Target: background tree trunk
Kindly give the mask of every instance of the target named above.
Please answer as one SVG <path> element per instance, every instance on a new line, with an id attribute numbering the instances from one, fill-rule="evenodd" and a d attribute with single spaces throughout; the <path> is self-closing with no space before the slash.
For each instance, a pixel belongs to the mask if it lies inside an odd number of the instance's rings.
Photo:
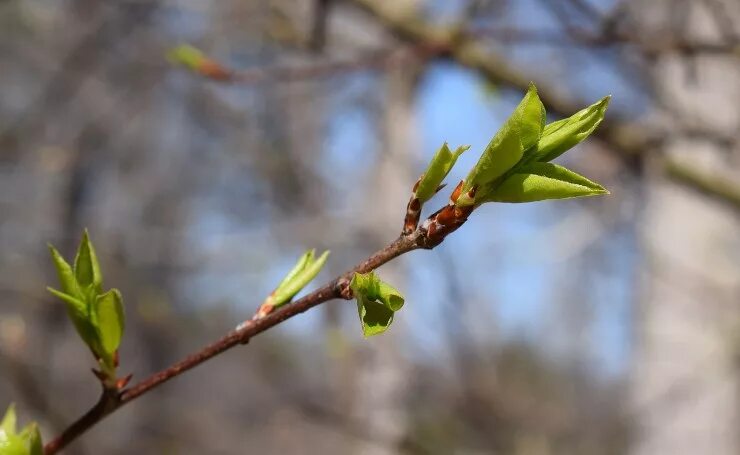
<path id="1" fill-rule="evenodd" d="M 736 337 L 731 335 L 737 330 L 740 313 L 740 222 L 736 211 L 657 175 L 648 175 L 642 237 L 644 259 L 640 273 L 642 288 L 637 314 L 637 333 L 633 385 L 637 429 L 633 453 L 643 455 L 663 453 L 732 455 L 740 452 L 738 382 Z M 736 134 L 740 123 L 740 66 L 733 56 L 706 56 L 688 57 L 676 54 L 659 57 L 651 71 L 660 104 L 689 125 L 705 127 L 718 134 Z M 721 29 L 708 4 L 730 4 L 728 0 L 715 2 L 635 1 L 633 6 L 644 27 L 657 35 L 664 29 L 678 30 L 685 38 L 714 37 Z M 710 139 L 695 139 L 678 135 L 670 138 L 666 150 L 669 158 L 687 166 L 709 171 L 716 175 L 732 172 L 737 180 L 737 150 L 732 154 Z"/>

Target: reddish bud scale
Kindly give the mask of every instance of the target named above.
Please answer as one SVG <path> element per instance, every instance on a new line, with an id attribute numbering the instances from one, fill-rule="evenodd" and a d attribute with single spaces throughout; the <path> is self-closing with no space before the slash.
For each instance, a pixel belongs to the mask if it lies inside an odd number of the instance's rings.
<path id="1" fill-rule="evenodd" d="M 417 228 L 420 217 L 421 211 L 421 203 L 419 199 L 413 196 L 412 196 L 407 206 L 407 210 L 405 216 L 403 229 L 402 231 L 403 235 L 409 235 Z"/>
<path id="2" fill-rule="evenodd" d="M 266 316 L 272 312 L 275 306 L 271 303 L 267 302 L 261 305 L 253 318 L 255 320 L 264 318 Z"/>
<path id="3" fill-rule="evenodd" d="M 411 196 L 408 203 L 402 231 L 402 235 L 409 235 L 417 228 L 420 217 L 422 203 L 416 196 L 416 192 L 423 176 L 423 174 L 416 182 L 413 187 Z"/>
<path id="4" fill-rule="evenodd" d="M 197 72 L 202 75 L 206 77 L 214 80 L 223 81 L 228 81 L 232 79 L 232 73 L 221 65 L 214 61 L 207 59 L 205 59 L 197 65 Z"/>
<path id="5" fill-rule="evenodd" d="M 451 194 L 449 204 L 439 210 L 433 214 L 422 224 L 422 228 L 425 232 L 426 240 L 424 246 L 427 248 L 431 248 L 442 242 L 446 236 L 453 232 L 465 223 L 474 209 L 474 206 L 457 207 L 455 204 L 462 192 L 463 181 L 462 180 Z M 468 191 L 467 195 L 475 195 L 475 188 Z"/>
<path id="6" fill-rule="evenodd" d="M 120 391 L 121 391 L 127 386 L 131 379 L 133 375 L 134 374 L 130 374 L 122 378 L 119 378 L 116 382 L 116 388 Z"/>
<path id="7" fill-rule="evenodd" d="M 350 300 L 354 297 L 353 292 L 350 286 L 351 282 L 345 276 L 338 281 L 337 285 L 340 295 L 343 299 Z"/>
<path id="8" fill-rule="evenodd" d="M 452 204 L 456 203 L 456 202 L 460 195 L 462 191 L 463 183 L 465 183 L 461 180 L 457 186 L 455 188 L 452 193 L 450 197 L 450 203 Z"/>

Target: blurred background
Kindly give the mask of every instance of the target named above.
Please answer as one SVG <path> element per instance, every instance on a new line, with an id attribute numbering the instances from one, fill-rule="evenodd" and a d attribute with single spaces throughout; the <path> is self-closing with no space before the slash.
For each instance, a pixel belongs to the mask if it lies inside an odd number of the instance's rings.
<path id="1" fill-rule="evenodd" d="M 472 145 L 447 181 L 462 179 L 532 80 L 537 83 L 551 120 L 566 116 L 610 93 L 613 102 L 599 131 L 560 161 L 610 189 L 611 196 L 570 201 L 486 205 L 435 251 L 415 251 L 380 269 L 381 276 L 404 292 L 408 302 L 387 334 L 363 340 L 354 302 L 334 301 L 307 312 L 161 387 L 107 419 L 64 452 L 71 454 L 642 454 L 739 454 L 740 442 L 740 3 L 736 0 L 218 0 L 63 0 L 4 0 L 0 2 L 0 409 L 15 400 L 22 420 L 38 419 L 47 440 L 90 407 L 99 396 L 91 357 L 68 322 L 62 305 L 44 290 L 57 282 L 45 243 L 49 242 L 71 257 L 84 227 L 89 228 L 102 263 L 106 286 L 122 289 L 128 318 L 120 369 L 141 380 L 248 319 L 305 248 L 331 249 L 332 254 L 316 285 L 343 271 L 398 236 L 411 187 L 441 142 Z M 196 74 L 167 60 L 168 51 L 189 42 L 223 65 L 220 73 Z M 447 199 L 443 193 L 426 207 L 433 211 Z"/>

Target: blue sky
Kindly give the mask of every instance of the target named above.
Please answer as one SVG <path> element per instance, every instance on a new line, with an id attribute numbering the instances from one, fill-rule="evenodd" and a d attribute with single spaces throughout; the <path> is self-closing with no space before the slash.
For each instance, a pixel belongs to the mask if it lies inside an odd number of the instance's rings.
<path id="1" fill-rule="evenodd" d="M 525 338 L 540 344 L 554 356 L 567 354 L 568 328 L 560 326 L 559 307 L 571 292 L 592 321 L 589 334 L 573 334 L 574 341 L 589 345 L 589 360 L 596 369 L 609 375 L 624 373 L 629 361 L 633 293 L 634 238 L 631 227 L 619 223 L 606 227 L 610 242 L 595 240 L 576 255 L 563 255 L 562 247 L 545 243 L 548 233 L 581 209 L 579 201 L 556 201 L 530 204 L 492 204 L 479 209 L 463 229 L 449 238 L 441 247 L 440 257 L 461 256 L 457 272 L 471 289 L 468 295 L 476 310 L 492 317 L 491 336 Z M 416 112 L 421 145 L 419 170 L 445 140 L 452 146 L 468 144 L 472 149 L 463 155 L 447 180 L 453 186 L 476 162 L 481 151 L 520 99 L 521 94 L 489 87 L 474 73 L 453 64 L 441 62 L 431 64 L 419 86 Z M 328 126 L 321 172 L 334 179 L 337 188 L 356 183 L 378 146 L 376 126 L 361 109 L 337 105 Z M 223 272 L 199 273 L 193 288 L 206 293 L 206 302 L 240 301 L 242 295 L 266 295 L 303 250 L 283 251 L 286 256 L 276 261 L 272 252 L 279 247 L 267 227 L 249 235 L 265 239 L 240 256 L 250 268 L 247 278 L 242 271 L 225 276 Z M 548 47 L 531 46 L 511 54 L 516 61 L 525 65 L 547 65 L 548 74 L 568 74 L 570 79 L 561 81 L 568 88 L 577 87 L 584 100 L 592 102 L 608 93 L 614 94 L 612 109 L 639 106 L 640 101 L 610 64 L 609 58 L 556 60 Z M 397 317 L 420 346 L 444 348 L 438 332 L 444 321 L 435 316 L 445 302 L 439 274 L 446 272 L 439 260 L 421 260 L 420 255 L 433 253 L 415 253 L 404 259 L 412 270 L 406 290 L 408 304 Z M 196 222 L 191 233 L 194 239 L 215 239 L 202 248 L 218 248 L 223 237 L 242 229 L 240 220 L 215 214 L 205 199 L 200 223 Z M 516 2 L 512 16 L 526 28 L 553 27 L 549 17 L 535 1 Z M 362 73 L 340 78 L 338 84 L 344 91 L 365 90 L 378 82 L 373 74 Z M 321 319 L 320 312 L 309 312 L 286 325 L 292 330 L 311 331 Z M 595 258 L 600 267 L 579 278 L 582 258 Z M 336 211 L 348 210 L 348 200 L 337 199 Z M 587 150 L 580 146 L 570 153 L 574 160 Z M 565 232 L 565 243 L 580 243 Z M 218 90 L 219 94 L 234 95 L 234 90 Z M 561 333 L 559 341 L 554 343 L 552 333 Z M 222 284 L 213 288 L 214 279 Z M 427 269 L 418 265 L 432 263 Z"/>

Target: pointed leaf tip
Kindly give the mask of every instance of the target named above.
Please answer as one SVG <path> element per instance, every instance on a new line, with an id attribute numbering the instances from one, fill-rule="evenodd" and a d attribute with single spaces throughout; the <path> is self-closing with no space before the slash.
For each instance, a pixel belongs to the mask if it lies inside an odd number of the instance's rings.
<path id="1" fill-rule="evenodd" d="M 325 251 L 319 258 L 314 258 L 316 249 L 308 250 L 298 262 L 272 294 L 273 307 L 277 307 L 287 303 L 299 292 L 316 277 L 327 261 L 330 251 Z"/>
<path id="2" fill-rule="evenodd" d="M 422 204 L 432 198 L 436 192 L 439 186 L 447 176 L 461 154 L 470 148 L 470 146 L 459 146 L 453 153 L 449 148 L 448 143 L 444 142 L 443 144 L 433 157 L 419 182 L 415 192 L 415 195 Z"/>
<path id="3" fill-rule="evenodd" d="M 309 249 L 300 257 L 294 266 L 286 275 L 281 281 L 276 288 L 276 290 L 282 288 L 288 283 L 293 280 L 296 275 L 301 272 L 312 259 L 315 249 Z"/>
<path id="4" fill-rule="evenodd" d="M 2 420 L 0 420 L 0 455 L 43 455 L 43 449 L 40 434 L 38 430 L 38 425 L 34 422 L 30 423 L 19 432 L 17 430 L 17 421 L 14 404 L 10 404 Z"/>
<path id="5" fill-rule="evenodd" d="M 463 196 L 473 188 L 482 188 L 493 184 L 495 180 L 514 167 L 522 158 L 526 152 L 535 147 L 543 133 L 546 115 L 544 106 L 539 97 L 535 84 L 530 84 L 526 94 L 510 116 L 495 135 L 482 154 L 478 162 L 466 177 L 462 192 Z M 471 205 L 478 202 L 478 196 L 475 201 L 465 197 L 460 197 L 457 202 L 458 206 Z"/>
<path id="6" fill-rule="evenodd" d="M 77 281 L 81 288 L 87 288 L 92 286 L 96 293 L 100 293 L 102 286 L 102 276 L 98 259 L 87 229 L 85 229 L 76 254 L 74 265 L 74 270 Z"/>
<path id="7" fill-rule="evenodd" d="M 75 297 L 80 298 L 81 294 L 75 273 L 70 265 L 53 245 L 49 243 L 48 246 L 57 274 L 62 289 L 65 293 Z"/>
<path id="8" fill-rule="evenodd" d="M 561 199 L 608 194 L 607 190 L 600 185 L 576 173 L 556 164 L 535 162 L 521 169 L 521 171 L 508 177 L 504 182 L 489 193 L 483 196 L 483 202 L 511 202 L 515 203 L 530 202 L 552 199 Z"/>
<path id="9" fill-rule="evenodd" d="M 537 148 L 537 161 L 546 162 L 553 160 L 591 135 L 603 120 L 611 99 L 611 94 L 567 118 L 559 120 L 550 124 L 545 127 Z"/>
<path id="10" fill-rule="evenodd" d="M 11 403 L 8 407 L 3 418 L 0 422 L 0 430 L 9 435 L 16 433 L 17 419 L 15 409 L 15 404 Z"/>

